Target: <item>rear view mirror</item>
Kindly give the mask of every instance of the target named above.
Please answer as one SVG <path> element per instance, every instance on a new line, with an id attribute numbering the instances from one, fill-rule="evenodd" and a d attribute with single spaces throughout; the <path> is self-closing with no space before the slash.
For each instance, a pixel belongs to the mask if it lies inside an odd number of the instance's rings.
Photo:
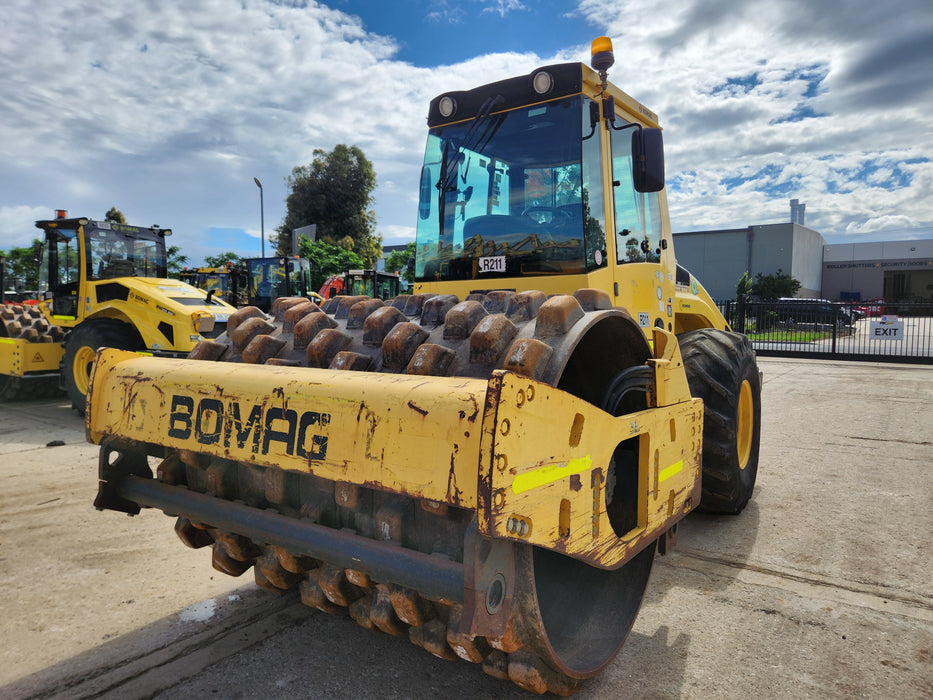
<path id="1" fill-rule="evenodd" d="M 664 163 L 663 142 L 661 130 L 656 128 L 641 128 L 635 130 L 632 135 L 633 172 L 633 178 L 635 190 L 642 193 L 657 192 L 664 188 Z"/>

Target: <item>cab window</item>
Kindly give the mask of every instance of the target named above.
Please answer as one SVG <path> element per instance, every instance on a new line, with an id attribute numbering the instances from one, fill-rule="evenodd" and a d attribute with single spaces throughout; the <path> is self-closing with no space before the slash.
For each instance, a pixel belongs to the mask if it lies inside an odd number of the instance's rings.
<path id="1" fill-rule="evenodd" d="M 617 263 L 636 262 L 655 262 L 659 260 L 658 249 L 661 237 L 661 223 L 658 193 L 640 193 L 635 190 L 632 175 L 633 168 L 631 142 L 631 129 L 611 132 L 612 146 L 612 157 Z"/>

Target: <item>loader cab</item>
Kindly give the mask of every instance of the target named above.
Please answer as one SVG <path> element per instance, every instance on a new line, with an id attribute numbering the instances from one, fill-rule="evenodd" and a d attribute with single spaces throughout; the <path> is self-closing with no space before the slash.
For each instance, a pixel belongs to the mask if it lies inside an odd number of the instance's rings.
<path id="1" fill-rule="evenodd" d="M 370 269 L 364 270 L 349 270 L 345 273 L 342 293 L 352 296 L 367 296 L 378 299 L 387 300 L 398 296 L 400 292 L 400 279 L 398 275 Z"/>
<path id="2" fill-rule="evenodd" d="M 268 311 L 275 299 L 280 297 L 299 296 L 308 296 L 312 290 L 310 264 L 307 259 L 283 256 L 270 258 L 249 258 L 241 260 L 236 292 L 245 292 L 246 303 Z"/>
<path id="3" fill-rule="evenodd" d="M 658 191 L 663 188 L 663 155 L 659 129 L 647 128 L 632 117 L 626 122 L 611 95 L 593 90 L 594 72 L 580 63 L 544 67 L 531 75 L 493 83 L 471 91 L 447 93 L 432 100 L 428 119 L 430 127 L 421 176 L 415 278 L 421 284 L 460 282 L 465 293 L 489 289 L 513 289 L 527 286 L 519 277 L 585 276 L 575 286 L 593 286 L 594 273 L 606 288 L 613 278 L 609 268 L 633 262 L 659 262 L 662 245 L 662 214 Z M 607 139 L 612 162 L 604 162 Z"/>
<path id="4" fill-rule="evenodd" d="M 224 297 L 230 291 L 231 281 L 232 263 L 228 263 L 225 267 L 205 267 L 192 270 L 185 268 L 179 275 L 180 280 L 205 291 L 213 291 L 217 297 Z"/>
<path id="5" fill-rule="evenodd" d="M 217 269 L 205 271 L 199 271 L 198 273 L 196 286 L 206 291 L 214 291 L 216 295 L 220 296 L 224 295 L 229 291 L 230 285 L 230 276 L 227 268 L 217 268 Z"/>
<path id="6" fill-rule="evenodd" d="M 134 277 L 165 278 L 167 274 L 166 248 L 164 238 L 170 231 L 155 228 L 150 229 L 107 222 L 92 222 L 85 226 L 86 265 L 87 279 L 91 281 L 107 280 L 122 277 Z"/>
<path id="7" fill-rule="evenodd" d="M 80 301 L 83 296 L 91 303 L 91 294 L 89 284 L 123 277 L 142 277 L 163 278 L 167 277 L 165 236 L 172 234 L 169 229 L 139 227 L 110 222 L 60 216 L 53 220 L 35 222 L 37 227 L 45 231 L 40 270 L 40 289 L 45 297 L 51 300 L 51 311 L 56 320 L 66 324 L 83 316 Z"/>

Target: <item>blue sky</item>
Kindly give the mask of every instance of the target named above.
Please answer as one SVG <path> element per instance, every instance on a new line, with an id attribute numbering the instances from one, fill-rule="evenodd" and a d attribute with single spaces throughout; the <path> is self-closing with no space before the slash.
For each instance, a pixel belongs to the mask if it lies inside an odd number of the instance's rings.
<path id="1" fill-rule="evenodd" d="M 333 0 L 328 6 L 362 18 L 364 30 L 393 37 L 397 43 L 396 59 L 421 67 L 452 65 L 484 54 L 533 51 L 543 56 L 554 55 L 570 46 L 583 44 L 594 39 L 593 28 L 582 12 L 572 3 L 551 0 L 521 3 L 516 1 L 484 2 L 480 0 L 395 0 L 391 2 L 374 2 L 370 0 Z"/>
<path id="2" fill-rule="evenodd" d="M 193 264 L 224 249 L 257 256 L 261 250 L 258 177 L 263 184 L 266 236 L 284 218 L 287 173 L 340 143 L 358 145 L 375 165 L 377 231 L 389 245 L 413 238 L 417 185 L 428 102 L 437 94 L 521 74 L 548 63 L 588 60 L 591 38 L 608 34 L 615 44 L 612 81 L 659 114 L 665 134 L 669 204 L 674 231 L 737 227 L 789 220 L 789 198 L 807 203 L 807 224 L 834 242 L 933 236 L 933 4 L 928 0 L 849 0 L 845 3 L 814 3 L 810 0 L 669 0 L 575 1 L 489 0 L 371 2 L 366 0 L 216 0 L 128 3 L 123 0 L 5 0 L 5 35 L 0 54 L 0 248 L 28 244 L 37 232 L 32 223 L 63 207 L 76 216 L 100 218 L 114 205 L 134 224 L 167 226 Z"/>

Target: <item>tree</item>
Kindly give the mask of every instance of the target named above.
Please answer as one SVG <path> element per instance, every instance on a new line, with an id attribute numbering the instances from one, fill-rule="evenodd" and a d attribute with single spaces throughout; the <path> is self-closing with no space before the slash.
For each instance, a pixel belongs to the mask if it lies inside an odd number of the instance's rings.
<path id="1" fill-rule="evenodd" d="M 750 296 L 753 284 L 748 272 L 746 270 L 736 285 L 736 305 L 735 316 L 732 320 L 731 324 L 736 332 L 745 333 L 746 319 L 746 305 Z"/>
<path id="2" fill-rule="evenodd" d="M 205 262 L 207 267 L 226 267 L 228 262 L 232 263 L 234 267 L 238 266 L 240 260 L 240 256 L 233 252 L 224 252 L 217 255 L 209 256 L 205 256 Z"/>
<path id="3" fill-rule="evenodd" d="M 119 210 L 115 207 L 111 207 L 111 208 L 105 215 L 104 221 L 117 223 L 122 224 L 126 224 L 126 220 L 124 214 Z"/>
<path id="4" fill-rule="evenodd" d="M 413 241 L 407 244 L 405 250 L 392 251 L 386 259 L 385 266 L 385 271 L 392 273 L 399 273 L 401 278 L 410 283 L 414 283 L 414 269 L 408 267 L 409 261 L 415 258 L 416 250 L 416 243 Z"/>
<path id="5" fill-rule="evenodd" d="M 169 247 L 166 252 L 167 256 L 167 268 L 169 276 L 177 278 L 188 261 L 188 256 L 180 253 L 181 249 L 180 246 L 174 245 Z"/>
<path id="6" fill-rule="evenodd" d="M 736 299 L 743 299 L 747 300 L 751 293 L 752 293 L 753 283 L 749 275 L 748 271 L 745 271 L 736 285 Z"/>
<path id="7" fill-rule="evenodd" d="M 36 260 L 36 251 L 40 243 L 40 239 L 34 239 L 32 245 L 27 247 L 12 248 L 5 252 L 0 249 L 0 255 L 6 258 L 4 274 L 4 284 L 8 289 L 21 290 L 37 290 L 39 282 L 40 261 Z"/>
<path id="8" fill-rule="evenodd" d="M 751 288 L 751 293 L 763 301 L 774 301 L 784 297 L 794 297 L 801 287 L 801 283 L 790 275 L 786 274 L 779 268 L 775 274 L 765 275 L 758 273 Z"/>
<path id="9" fill-rule="evenodd" d="M 311 241 L 306 237 L 302 236 L 299 241 L 299 256 L 307 259 L 311 262 L 312 270 L 312 288 L 319 289 L 330 275 L 342 273 L 349 269 L 359 269 L 365 267 L 363 260 L 353 251 L 319 240 Z"/>
<path id="10" fill-rule="evenodd" d="M 372 267 L 381 254 L 381 237 L 374 233 L 375 215 L 371 209 L 372 191 L 377 183 L 373 166 L 358 147 L 339 144 L 330 153 L 320 149 L 314 150 L 314 159 L 310 165 L 296 166 L 285 180 L 291 192 L 286 199 L 287 213 L 277 230 L 277 255 L 290 255 L 292 230 L 312 223 L 316 225 L 316 239 L 351 250 L 361 258 L 364 267 Z"/>

